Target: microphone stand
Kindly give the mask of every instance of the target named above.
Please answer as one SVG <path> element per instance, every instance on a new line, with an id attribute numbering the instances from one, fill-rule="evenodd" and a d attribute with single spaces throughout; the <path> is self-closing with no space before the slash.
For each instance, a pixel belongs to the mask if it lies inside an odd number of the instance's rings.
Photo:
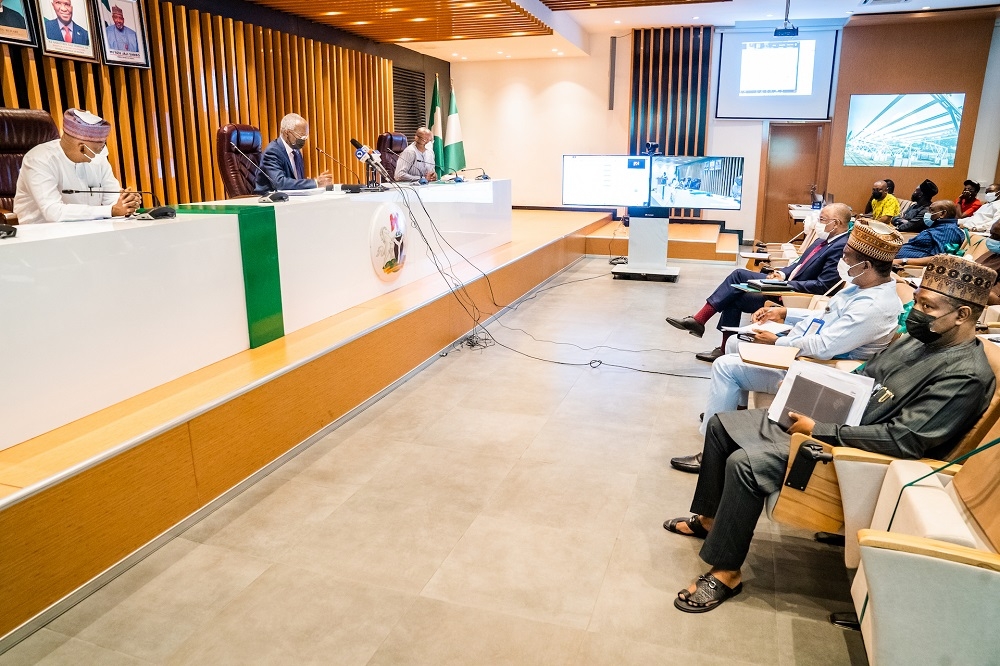
<path id="1" fill-rule="evenodd" d="M 262 196 L 258 201 L 261 203 L 274 203 L 288 201 L 288 194 L 278 191 L 278 187 L 269 174 L 265 171 L 240 149 L 234 142 L 230 141 L 232 148 L 248 162 L 259 173 L 263 175 L 271 186 L 272 191 Z"/>
<path id="2" fill-rule="evenodd" d="M 484 168 L 479 167 L 470 167 L 459 170 L 463 172 L 471 170 L 477 170 L 481 172 L 480 176 L 475 177 L 476 180 L 491 180 L 490 176 L 486 173 Z"/>
<path id="3" fill-rule="evenodd" d="M 341 162 L 330 154 L 317 146 L 313 147 L 320 153 L 346 169 L 355 176 L 356 179 L 359 186 L 364 184 L 361 178 L 356 171 L 351 168 L 347 165 Z M 360 187 L 355 190 L 352 186 L 344 191 L 360 191 Z M 343 190 L 345 186 L 341 186 Z"/>
<path id="4" fill-rule="evenodd" d="M 367 165 L 370 170 L 369 174 L 373 173 L 384 177 L 389 181 L 393 180 L 381 162 L 378 152 L 372 150 L 366 146 L 360 143 L 357 139 L 351 138 L 350 143 L 356 150 L 356 157 Z M 382 192 L 383 188 L 374 177 L 370 177 L 368 186 L 364 191 L 373 191 Z"/>
<path id="5" fill-rule="evenodd" d="M 155 193 L 151 191 L 134 190 L 133 192 L 140 194 L 148 194 L 153 198 L 154 207 L 142 213 L 134 213 L 129 216 L 133 219 L 144 220 L 166 219 L 176 217 L 176 210 L 169 206 L 161 206 Z M 123 189 L 119 190 L 99 190 L 91 188 L 86 190 L 65 189 L 61 190 L 61 194 L 121 194 L 127 191 Z"/>

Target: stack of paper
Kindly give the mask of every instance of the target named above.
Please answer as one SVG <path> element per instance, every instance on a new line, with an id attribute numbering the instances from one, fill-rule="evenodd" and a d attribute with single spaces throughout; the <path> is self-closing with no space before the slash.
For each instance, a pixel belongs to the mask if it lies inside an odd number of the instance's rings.
<path id="1" fill-rule="evenodd" d="M 859 425 L 872 394 L 874 380 L 869 377 L 845 372 L 829 366 L 800 361 L 795 361 L 790 367 L 768 412 L 768 417 L 786 429 L 793 423 L 787 413 L 794 412 L 807 416 L 818 422 L 854 426 Z"/>

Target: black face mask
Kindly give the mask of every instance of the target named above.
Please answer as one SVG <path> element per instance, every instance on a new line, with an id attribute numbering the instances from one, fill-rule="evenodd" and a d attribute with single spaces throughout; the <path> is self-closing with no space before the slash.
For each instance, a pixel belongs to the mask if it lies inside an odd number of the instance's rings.
<path id="1" fill-rule="evenodd" d="M 921 198 L 921 194 L 918 192 L 914 192 L 911 196 L 911 201 L 915 202 L 919 202 Z"/>
<path id="2" fill-rule="evenodd" d="M 925 313 L 914 308 L 909 313 L 905 321 L 906 331 L 910 336 L 925 344 L 931 344 L 939 340 L 942 336 L 944 332 L 937 332 L 930 330 L 930 325 L 942 317 L 954 312 L 953 310 L 938 317 L 933 317 Z"/>
<path id="3" fill-rule="evenodd" d="M 301 149 L 305 146 L 306 140 L 303 138 L 296 138 L 291 144 L 292 147 L 296 149 L 301 151 Z"/>
<path id="4" fill-rule="evenodd" d="M 879 201 L 883 199 L 884 198 L 886 193 L 878 191 L 873 190 L 872 193 L 872 198 Z"/>

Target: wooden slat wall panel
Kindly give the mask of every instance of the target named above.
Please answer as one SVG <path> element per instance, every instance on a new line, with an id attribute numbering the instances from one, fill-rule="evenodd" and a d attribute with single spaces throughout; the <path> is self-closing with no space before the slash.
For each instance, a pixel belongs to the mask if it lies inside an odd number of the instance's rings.
<path id="1" fill-rule="evenodd" d="M 60 127 L 65 108 L 80 106 L 105 116 L 114 127 L 108 143 L 110 161 L 124 185 L 153 192 L 160 201 L 169 204 L 225 199 L 215 146 L 217 128 L 231 121 L 260 127 L 265 142 L 277 137 L 281 117 L 295 111 L 310 120 L 310 141 L 304 156 L 310 176 L 328 169 L 338 182 L 354 182 L 361 171 L 349 142 L 352 137 L 374 147 L 377 134 L 392 130 L 392 62 L 372 55 L 195 10 L 166 0 L 153 0 L 146 5 L 151 68 L 147 70 L 114 67 L 42 56 L 39 50 L 0 43 L 0 103 L 5 107 L 47 109 Z M 313 147 L 323 148 L 344 166 L 321 156 Z M 153 203 L 151 197 L 144 198 L 145 206 Z"/>
<path id="2" fill-rule="evenodd" d="M 630 153 L 635 154 L 643 151 L 646 140 L 658 142 L 664 155 L 705 155 L 709 93 L 710 59 L 713 29 L 709 26 L 680 26 L 633 31 L 632 100 L 630 126 Z M 670 215 L 680 217 L 700 217 L 700 211 L 689 209 L 673 209 Z"/>

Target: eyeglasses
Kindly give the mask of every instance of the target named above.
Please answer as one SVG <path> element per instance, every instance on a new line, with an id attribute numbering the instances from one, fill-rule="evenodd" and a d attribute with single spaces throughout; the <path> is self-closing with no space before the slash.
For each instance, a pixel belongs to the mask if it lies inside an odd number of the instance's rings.
<path id="1" fill-rule="evenodd" d="M 834 222 L 839 222 L 840 220 L 836 218 L 830 218 L 820 217 L 819 216 L 818 221 L 827 224 Z"/>

